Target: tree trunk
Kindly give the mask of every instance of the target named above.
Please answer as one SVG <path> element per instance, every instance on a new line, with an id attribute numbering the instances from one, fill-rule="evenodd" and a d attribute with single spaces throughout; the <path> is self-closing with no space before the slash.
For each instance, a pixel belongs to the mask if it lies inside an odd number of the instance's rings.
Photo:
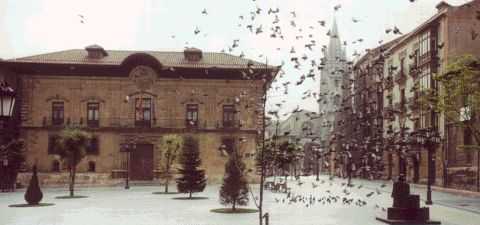
<path id="1" fill-rule="evenodd" d="M 170 154 L 167 154 L 166 171 L 166 176 L 165 189 L 165 193 L 168 193 L 169 180 L 170 176 L 170 170 L 169 172 L 170 166 Z"/>
<path id="2" fill-rule="evenodd" d="M 74 165 L 70 165 L 70 180 L 70 197 L 73 197 L 74 195 L 74 188 L 75 180 L 76 170 L 76 166 Z M 76 160 L 75 153 L 73 156 L 72 164 L 75 164 Z"/>
<path id="3" fill-rule="evenodd" d="M 189 197 L 191 200 L 192 196 L 192 191 L 190 191 L 189 193 Z"/>
<path id="4" fill-rule="evenodd" d="M 232 210 L 235 211 L 236 211 L 236 200 L 234 200 L 232 206 Z"/>
<path id="5" fill-rule="evenodd" d="M 74 190 L 75 174 L 75 167 L 71 166 L 70 169 L 70 183 L 69 187 L 70 197 L 73 197 L 74 195 Z"/>

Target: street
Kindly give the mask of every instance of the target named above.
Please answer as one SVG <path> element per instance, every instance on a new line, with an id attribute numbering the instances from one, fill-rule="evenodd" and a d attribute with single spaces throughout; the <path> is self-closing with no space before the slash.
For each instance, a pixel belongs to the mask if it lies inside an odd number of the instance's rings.
<path id="1" fill-rule="evenodd" d="M 77 224 L 120 225 L 133 224 L 137 225 L 164 224 L 168 225 L 187 224 L 203 225 L 228 224 L 258 224 L 258 214 L 222 214 L 209 212 L 212 209 L 224 207 L 219 203 L 218 192 L 220 185 L 209 185 L 205 192 L 194 195 L 208 197 L 200 200 L 178 200 L 172 199 L 183 195 L 153 195 L 152 192 L 161 191 L 162 187 L 150 186 L 132 186 L 130 190 L 125 190 L 121 187 L 83 188 L 78 190 L 77 195 L 86 195 L 90 198 L 78 199 L 55 199 L 56 196 L 61 196 L 67 193 L 66 189 L 43 188 L 44 198 L 42 202 L 56 204 L 49 207 L 19 208 L 8 207 L 8 205 L 24 203 L 23 196 L 25 190 L 19 190 L 14 193 L 0 193 L 0 224 L 11 225 L 28 225 L 32 224 L 45 225 Z M 301 177 L 300 182 L 288 179 L 291 194 L 266 192 L 265 199 L 266 212 L 270 213 L 270 224 L 309 225 L 313 224 L 326 225 L 351 225 L 368 224 L 374 225 L 382 223 L 375 220 L 375 216 L 386 214 L 382 209 L 392 204 L 390 196 L 391 183 L 382 188 L 381 182 L 375 182 L 360 180 L 352 180 L 353 187 L 345 188 L 346 179 L 336 178 L 331 182 L 327 176 L 321 176 L 321 181 L 316 182 L 314 177 Z M 467 198 L 445 193 L 433 192 L 433 198 L 434 204 L 431 208 L 431 219 L 440 220 L 444 225 L 471 225 L 480 220 L 480 198 Z M 411 186 L 412 193 L 424 194 L 424 189 Z M 256 207 L 251 198 L 248 208 Z M 258 186 L 252 185 L 253 190 L 258 192 Z"/>

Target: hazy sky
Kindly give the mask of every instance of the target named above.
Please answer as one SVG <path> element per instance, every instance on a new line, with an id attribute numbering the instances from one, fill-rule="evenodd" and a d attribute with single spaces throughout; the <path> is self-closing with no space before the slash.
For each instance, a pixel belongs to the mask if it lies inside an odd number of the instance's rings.
<path id="1" fill-rule="evenodd" d="M 336 17 L 342 42 L 347 41 L 347 55 L 351 60 L 353 51 L 363 53 L 365 48 L 375 47 L 379 40 L 390 40 L 396 36 L 385 33 L 385 29 L 395 25 L 403 32 L 408 32 L 431 16 L 436 12 L 435 6 L 441 0 L 417 0 L 413 3 L 407 0 L 255 0 L 106 0 L 0 0 L 0 58 L 6 59 L 68 49 L 82 49 L 86 46 L 95 43 L 107 49 L 150 50 L 167 50 L 182 51 L 185 46 L 200 48 L 205 51 L 219 52 L 223 49 L 227 51 L 235 39 L 239 39 L 239 46 L 230 53 L 238 56 L 242 51 L 249 58 L 264 62 L 268 56 L 268 64 L 280 65 L 284 61 L 284 70 L 286 74 L 272 86 L 278 86 L 287 81 L 294 83 L 311 68 L 307 65 L 310 59 L 318 60 L 322 57 L 321 46 L 328 43 L 327 33 L 332 21 Z M 301 86 L 291 85 L 288 95 L 283 95 L 283 88 L 270 92 L 269 109 L 275 109 L 274 103 L 286 100 L 280 114 L 290 111 L 298 105 L 302 108 L 314 111 L 318 110 L 316 101 L 312 98 L 301 100 L 302 93 L 308 90 L 318 92 L 320 74 L 315 70 L 316 77 L 315 81 L 308 78 Z M 277 15 L 284 36 L 284 40 L 270 38 L 272 23 L 275 19 L 274 14 L 268 14 L 268 8 L 281 10 Z M 293 69 L 289 59 L 293 56 L 301 57 L 305 53 L 309 58 L 299 70 Z M 317 41 L 311 52 L 302 47 L 311 40 Z M 456 5 L 468 2 L 468 0 L 449 0 L 448 3 Z M 256 36 L 255 31 L 261 24 L 263 32 Z M 318 20 L 326 20 L 326 27 L 319 26 Z M 253 34 L 246 28 L 250 23 L 253 27 Z M 335 12 L 333 7 L 341 3 L 341 8 Z M 292 46 L 296 49 L 296 54 L 289 54 Z M 351 44 L 360 38 L 364 39 L 362 43 Z M 255 13 L 255 20 L 250 20 L 251 12 Z M 257 7 L 262 9 L 259 15 L 255 12 Z M 358 23 L 353 23 L 352 18 L 359 19 Z M 201 14 L 205 8 L 209 15 Z M 296 28 L 291 25 L 291 20 L 295 21 Z M 200 32 L 195 35 L 194 31 L 197 27 Z M 82 24 L 80 14 L 85 18 Z M 296 13 L 295 19 L 291 11 Z M 238 17 L 243 16 L 243 20 Z"/>

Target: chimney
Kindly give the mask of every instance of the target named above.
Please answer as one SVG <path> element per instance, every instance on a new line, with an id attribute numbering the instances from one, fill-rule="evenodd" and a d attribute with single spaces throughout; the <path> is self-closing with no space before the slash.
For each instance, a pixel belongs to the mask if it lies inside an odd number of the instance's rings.
<path id="1" fill-rule="evenodd" d="M 98 45 L 94 44 L 86 47 L 85 48 L 85 49 L 88 53 L 88 58 L 97 59 L 104 58 L 102 57 L 108 56 L 108 53 L 103 49 L 104 48 Z"/>
<path id="2" fill-rule="evenodd" d="M 452 7 L 447 3 L 444 1 L 442 1 L 436 5 L 437 11 L 440 12 L 447 8 L 448 8 Z"/>
<path id="3" fill-rule="evenodd" d="M 200 61 L 202 58 L 202 51 L 200 49 L 196 48 L 186 48 L 184 51 L 184 55 L 186 60 L 189 61 L 195 62 L 196 61 Z"/>

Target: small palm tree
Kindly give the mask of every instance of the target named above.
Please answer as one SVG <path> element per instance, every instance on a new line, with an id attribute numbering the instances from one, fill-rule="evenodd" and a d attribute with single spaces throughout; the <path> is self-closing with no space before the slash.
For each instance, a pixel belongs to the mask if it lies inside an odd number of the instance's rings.
<path id="1" fill-rule="evenodd" d="M 74 188 L 76 171 L 76 167 L 85 156 L 86 154 L 86 149 L 89 144 L 91 138 L 90 134 L 78 128 L 72 127 L 68 127 L 63 130 L 60 134 L 55 144 L 56 151 L 59 155 L 66 163 L 68 167 L 70 175 L 70 181 L 69 185 L 70 197 L 74 197 Z"/>
<path id="2" fill-rule="evenodd" d="M 183 142 L 183 140 L 181 136 L 175 135 L 167 135 L 162 138 L 162 140 L 161 147 L 163 151 L 165 167 L 166 180 L 165 185 L 165 193 L 168 193 L 169 182 L 172 175 L 171 174 L 171 168 L 177 157 L 177 154 L 180 148 L 182 148 Z"/>

